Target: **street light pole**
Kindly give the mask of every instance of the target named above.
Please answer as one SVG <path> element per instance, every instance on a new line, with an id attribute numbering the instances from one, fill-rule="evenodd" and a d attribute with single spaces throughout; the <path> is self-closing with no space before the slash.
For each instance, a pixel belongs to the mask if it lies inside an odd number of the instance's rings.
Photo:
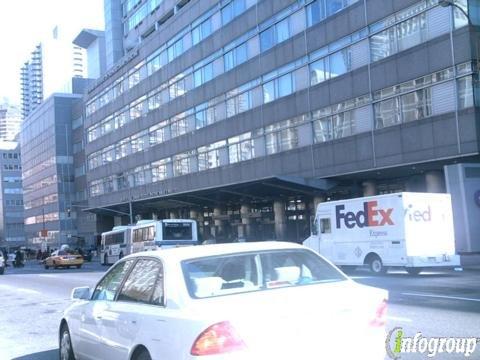
<path id="1" fill-rule="evenodd" d="M 460 10 L 467 19 L 468 23 L 470 26 L 474 26 L 470 18 L 468 13 L 460 6 L 457 4 L 452 0 L 439 0 L 438 3 L 441 7 L 447 7 L 451 6 L 456 8 Z"/>

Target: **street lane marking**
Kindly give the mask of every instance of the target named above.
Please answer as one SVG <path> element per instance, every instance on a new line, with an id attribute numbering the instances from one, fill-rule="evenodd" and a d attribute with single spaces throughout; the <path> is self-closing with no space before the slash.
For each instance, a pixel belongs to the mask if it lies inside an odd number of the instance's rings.
<path id="1" fill-rule="evenodd" d="M 16 287 L 2 284 L 1 286 L 0 284 L 0 288 L 6 288 L 7 290 L 11 290 L 23 292 L 25 293 L 37 295 L 42 294 L 41 292 L 34 290 L 23 288 Z"/>
<path id="2" fill-rule="evenodd" d="M 387 316 L 387 319 L 390 320 L 402 322 L 412 322 L 412 320 L 408 318 L 399 317 L 391 316 Z"/>
<path id="3" fill-rule="evenodd" d="M 412 296 L 425 297 L 436 298 L 447 299 L 460 300 L 469 301 L 480 302 L 480 299 L 470 298 L 460 297 L 441 295 L 424 294 L 412 293 L 402 293 L 402 295 Z"/>

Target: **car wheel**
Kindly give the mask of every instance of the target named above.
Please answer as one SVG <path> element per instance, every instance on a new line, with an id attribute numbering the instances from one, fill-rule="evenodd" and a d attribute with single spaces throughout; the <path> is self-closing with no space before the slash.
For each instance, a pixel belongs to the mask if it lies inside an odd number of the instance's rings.
<path id="1" fill-rule="evenodd" d="M 149 353 L 146 349 L 142 349 L 133 359 L 134 360 L 151 360 L 151 357 Z"/>
<path id="2" fill-rule="evenodd" d="M 0 275 L 3 275 L 5 270 L 4 266 L 3 268 L 2 266 L 0 269 Z"/>
<path id="3" fill-rule="evenodd" d="M 76 268 L 79 269 L 80 269 L 82 265 L 76 265 Z"/>
<path id="4" fill-rule="evenodd" d="M 408 274 L 413 275 L 419 275 L 423 270 L 423 268 L 419 267 L 406 267 L 405 270 L 406 270 Z"/>
<path id="5" fill-rule="evenodd" d="M 46 270 L 47 269 L 48 270 L 49 269 L 49 265 L 44 264 L 46 265 L 44 266 Z"/>
<path id="6" fill-rule="evenodd" d="M 56 265 L 55 261 L 53 261 L 53 267 L 54 269 L 58 269 L 60 267 Z"/>
<path id="7" fill-rule="evenodd" d="M 71 339 L 68 327 L 65 323 L 62 327 L 62 328 L 60 336 L 59 353 L 60 360 L 75 360 L 75 357 L 73 351 Z"/>
<path id="8" fill-rule="evenodd" d="M 379 256 L 374 256 L 370 259 L 369 263 L 369 267 L 371 271 L 373 274 L 378 275 L 385 274 L 387 269 L 386 269 L 385 265 L 384 267 L 382 261 Z"/>

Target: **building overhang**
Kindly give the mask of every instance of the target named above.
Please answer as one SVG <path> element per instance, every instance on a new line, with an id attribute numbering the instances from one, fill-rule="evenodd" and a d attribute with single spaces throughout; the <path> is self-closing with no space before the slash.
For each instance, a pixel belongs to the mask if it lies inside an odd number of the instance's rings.
<path id="1" fill-rule="evenodd" d="M 310 197 L 323 194 L 337 184 L 333 181 L 325 179 L 308 179 L 290 176 L 277 176 L 249 182 L 232 184 L 211 188 L 200 189 L 178 193 L 164 194 L 158 193 L 154 196 L 143 198 L 132 197 L 131 203 L 135 214 L 141 213 L 154 212 L 161 210 L 180 208 L 197 208 L 262 203 L 271 201 L 303 196 Z M 84 210 L 101 215 L 116 216 L 129 215 L 130 200 L 122 202 L 100 207 L 90 207 Z"/>
<path id="2" fill-rule="evenodd" d="M 73 44 L 85 49 L 86 49 L 97 39 L 104 36 L 104 32 L 99 30 L 85 29 L 83 29 L 77 36 L 73 41 Z"/>

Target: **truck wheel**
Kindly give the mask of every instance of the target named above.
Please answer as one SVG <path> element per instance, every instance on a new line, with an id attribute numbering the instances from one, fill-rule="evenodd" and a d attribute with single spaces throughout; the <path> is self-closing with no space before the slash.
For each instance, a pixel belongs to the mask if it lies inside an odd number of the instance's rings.
<path id="1" fill-rule="evenodd" d="M 122 251 L 119 255 L 119 259 L 121 259 L 125 256 L 124 255 Z"/>
<path id="2" fill-rule="evenodd" d="M 104 260 L 103 265 L 109 266 L 107 265 L 109 265 L 108 262 L 108 257 L 106 253 L 104 256 Z"/>
<path id="3" fill-rule="evenodd" d="M 419 275 L 423 270 L 423 268 L 419 267 L 405 267 L 405 271 L 406 270 L 408 274 L 413 275 Z"/>
<path id="4" fill-rule="evenodd" d="M 369 262 L 369 267 L 371 271 L 373 274 L 378 275 L 385 274 L 387 269 L 385 268 L 387 267 L 383 266 L 382 260 L 377 256 L 372 256 Z"/>

